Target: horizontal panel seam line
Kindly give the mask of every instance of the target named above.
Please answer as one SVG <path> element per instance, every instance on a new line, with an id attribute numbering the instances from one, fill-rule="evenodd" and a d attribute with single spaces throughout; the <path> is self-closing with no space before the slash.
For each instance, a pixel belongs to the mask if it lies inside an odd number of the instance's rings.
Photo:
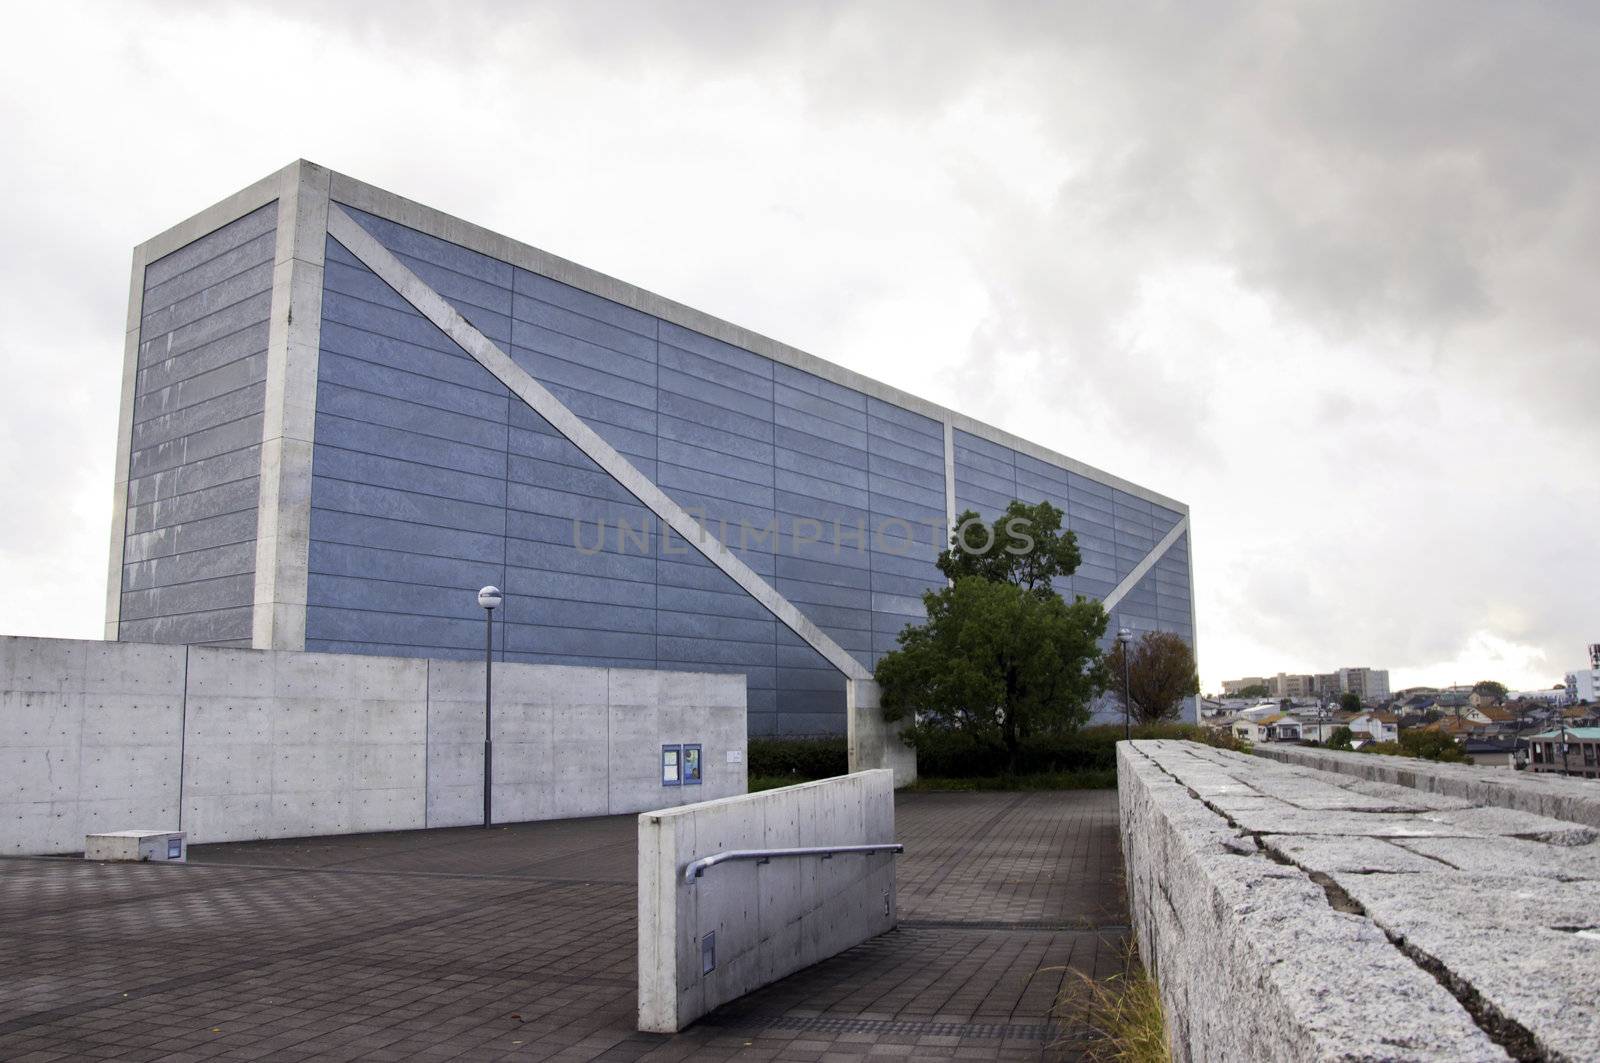
<path id="1" fill-rule="evenodd" d="M 527 403 L 538 397 L 572 422 L 571 431 L 555 426 L 571 439 L 574 432 L 588 440 L 583 451 L 598 450 L 600 455 L 590 454 L 603 468 L 613 463 L 639 481 L 639 488 L 628 486 L 631 493 L 645 492 L 659 498 L 639 499 L 669 523 L 684 523 L 679 533 L 688 538 L 691 519 L 628 461 L 506 354 L 498 349 L 436 293 L 432 291 L 346 213 L 334 208 L 329 215 L 329 225 L 337 240 L 398 291 L 395 278 L 383 276 L 387 272 L 397 273 L 402 286 L 419 286 L 426 302 L 440 304 L 435 309 L 444 320 L 433 322 L 449 334 L 461 329 L 462 336 L 451 335 L 459 344 L 464 337 L 474 345 L 465 349 L 482 363 L 491 356 L 505 363 L 503 369 L 519 371 L 525 379 L 524 387 L 507 385 Z M 701 529 L 694 546 L 754 596 L 758 589 L 773 597 L 771 602 L 757 599 L 848 677 L 866 679 L 872 674 L 850 653 L 827 636 L 757 574 L 719 543 L 701 541 L 710 537 Z M 780 607 L 795 615 L 793 621 L 777 612 Z M 680 521 L 669 518 L 666 508 L 671 506 Z M 720 559 L 711 554 L 720 547 L 727 556 Z M 614 477 L 619 473 L 607 468 Z M 494 372 L 504 380 L 505 374 Z"/>
<path id="2" fill-rule="evenodd" d="M 247 265 L 233 273 L 215 280 L 203 287 L 153 309 L 148 309 L 147 297 L 152 288 L 146 288 L 144 294 L 146 298 L 141 300 L 141 326 L 152 317 L 190 300 L 199 298 L 212 289 L 228 283 L 264 266 L 272 266 L 275 262 L 274 256 L 270 253 L 265 257 Z M 170 280 L 152 287 L 160 287 L 193 271 L 186 271 Z M 206 261 L 208 263 L 222 257 L 229 252 L 225 252 Z"/>

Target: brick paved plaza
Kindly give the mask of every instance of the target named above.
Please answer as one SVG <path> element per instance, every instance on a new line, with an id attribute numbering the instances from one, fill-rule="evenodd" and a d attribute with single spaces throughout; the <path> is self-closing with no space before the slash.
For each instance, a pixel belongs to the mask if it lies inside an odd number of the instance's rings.
<path id="1" fill-rule="evenodd" d="M 898 868 L 901 928 L 730 1004 L 675 1037 L 635 1033 L 635 816 L 524 824 L 485 831 L 467 829 L 194 847 L 189 865 L 90 864 L 71 858 L 0 860 L 0 1060 L 668 1060 L 689 1059 L 840 1060 L 873 1057 L 1037 1060 L 1070 1054 L 1047 1046 L 1063 1034 L 1050 1010 L 1069 968 L 1099 976 L 1118 970 L 1126 930 L 1114 791 L 1062 793 L 900 795 L 896 831 L 907 848 Z"/>

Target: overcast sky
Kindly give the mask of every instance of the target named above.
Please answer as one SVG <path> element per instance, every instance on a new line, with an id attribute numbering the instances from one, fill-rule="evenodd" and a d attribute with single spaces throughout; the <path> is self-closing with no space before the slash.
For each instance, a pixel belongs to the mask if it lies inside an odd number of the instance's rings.
<path id="1" fill-rule="evenodd" d="M 1395 686 L 1497 677 L 1514 686 L 1551 686 L 1600 638 L 1600 5 L 1480 3 L 947 5 L 917 3 L 437 5 L 240 5 L 40 4 L 14 10 L 0 74 L 0 344 L 9 378 L 0 392 L 0 633 L 100 637 L 128 264 L 133 245 L 294 159 L 306 157 L 736 322 L 1151 487 L 1191 505 L 1201 677 L 1389 666 Z"/>

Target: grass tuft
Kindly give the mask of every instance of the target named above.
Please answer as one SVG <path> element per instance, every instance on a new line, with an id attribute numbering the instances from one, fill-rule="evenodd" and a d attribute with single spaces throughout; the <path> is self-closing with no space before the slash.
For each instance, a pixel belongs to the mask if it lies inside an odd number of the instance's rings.
<path id="1" fill-rule="evenodd" d="M 1122 973 L 1098 980 L 1073 969 L 1057 1003 L 1056 1018 L 1070 1031 L 1057 1047 L 1077 1052 L 1086 1063 L 1170 1063 L 1171 1058 L 1158 987 L 1139 962 L 1135 945 L 1129 940 Z"/>

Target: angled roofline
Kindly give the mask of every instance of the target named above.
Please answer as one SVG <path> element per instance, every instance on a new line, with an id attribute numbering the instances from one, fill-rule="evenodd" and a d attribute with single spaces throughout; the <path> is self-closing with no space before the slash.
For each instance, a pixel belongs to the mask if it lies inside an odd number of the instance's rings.
<path id="1" fill-rule="evenodd" d="M 322 170 L 330 176 L 329 198 L 667 321 L 927 417 L 935 421 L 1171 510 L 1181 517 L 1190 514 L 1186 504 L 961 413 L 886 384 L 769 337 L 360 180 L 300 159 L 140 245 L 144 262 L 150 262 L 274 199 L 289 177 L 305 170 Z"/>

